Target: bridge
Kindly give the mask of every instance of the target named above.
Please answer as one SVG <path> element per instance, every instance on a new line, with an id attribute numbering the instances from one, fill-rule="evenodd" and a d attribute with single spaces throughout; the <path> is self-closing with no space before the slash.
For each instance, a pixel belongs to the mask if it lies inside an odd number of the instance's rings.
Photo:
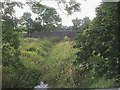
<path id="1" fill-rule="evenodd" d="M 50 38 L 51 37 L 55 37 L 64 38 L 66 36 L 70 38 L 74 38 L 78 35 L 78 31 L 56 31 L 50 32 L 51 31 L 47 32 L 35 32 L 30 34 L 30 37 L 28 34 L 27 37 L 40 38 L 46 37 Z"/>

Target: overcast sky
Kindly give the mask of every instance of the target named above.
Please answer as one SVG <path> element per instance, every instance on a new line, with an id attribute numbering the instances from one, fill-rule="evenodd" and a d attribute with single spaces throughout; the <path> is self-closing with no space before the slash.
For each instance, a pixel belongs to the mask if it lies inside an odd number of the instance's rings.
<path id="1" fill-rule="evenodd" d="M 72 19 L 75 19 L 77 17 L 81 19 L 82 19 L 87 16 L 88 17 L 92 20 L 95 16 L 95 8 L 101 4 L 99 3 L 103 0 L 85 0 L 87 1 L 81 0 L 76 0 L 76 1 L 81 3 L 81 12 L 77 12 L 69 16 L 63 13 L 61 10 L 57 9 L 57 11 L 62 19 L 62 23 L 64 26 L 68 26 L 72 25 Z M 22 16 L 23 14 L 23 12 L 31 12 L 32 13 L 29 7 L 30 6 L 25 5 L 23 9 L 21 9 L 17 7 L 15 7 L 16 13 L 16 15 L 18 18 Z M 41 3 L 48 6 L 58 8 L 56 1 L 55 3 L 54 0 L 42 0 L 42 2 Z M 20 1 L 24 3 L 25 3 L 26 0 L 13 0 L 16 1 Z M 33 20 L 37 15 L 33 14 L 32 15 Z"/>

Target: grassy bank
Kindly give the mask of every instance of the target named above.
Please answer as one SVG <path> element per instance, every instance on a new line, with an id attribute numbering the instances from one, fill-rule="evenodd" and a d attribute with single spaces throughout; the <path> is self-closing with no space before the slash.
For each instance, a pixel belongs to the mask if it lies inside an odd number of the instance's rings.
<path id="1" fill-rule="evenodd" d="M 70 38 L 65 37 L 64 40 L 60 40 L 59 38 L 55 37 L 54 37 L 50 39 L 43 38 L 45 39 L 23 38 L 21 39 L 20 52 L 21 52 L 20 59 L 21 63 L 25 66 L 19 68 L 19 69 L 16 75 L 16 73 L 10 73 L 17 70 L 11 66 L 12 67 L 3 67 L 5 73 L 3 77 L 4 81 L 9 88 L 9 82 L 12 82 L 10 86 L 17 87 L 21 87 L 26 88 L 24 87 L 32 88 L 40 83 L 40 81 L 44 81 L 43 82 L 48 84 L 50 86 L 48 87 L 53 87 L 62 88 L 60 87 L 67 88 L 102 88 L 113 87 L 114 85 L 114 84 L 113 80 L 109 80 L 104 77 L 98 77 L 94 79 L 91 78 L 95 75 L 94 74 L 93 70 L 89 71 L 83 78 L 82 73 L 82 68 L 80 68 L 80 65 L 73 64 L 76 58 L 76 53 L 78 50 L 74 48 L 73 47 L 75 43 L 75 41 L 68 39 Z M 91 58 L 91 61 L 96 62 L 93 60 L 101 60 L 103 59 L 97 56 L 93 57 L 95 58 Z M 17 84 L 18 82 L 19 80 L 19 85 Z"/>
<path id="2" fill-rule="evenodd" d="M 37 80 L 39 85 L 40 80 L 41 81 L 43 81 L 49 84 L 49 87 L 71 87 L 70 83 L 73 83 L 73 80 L 69 80 L 69 78 L 73 78 L 73 71 L 71 70 L 75 69 L 75 66 L 72 65 L 72 62 L 75 60 L 76 56 L 75 54 L 77 50 L 73 48 L 74 42 L 66 38 L 64 40 L 60 41 L 59 42 L 58 38 L 52 38 L 50 39 L 37 39 L 39 40 L 33 39 L 26 39 L 22 40 L 21 47 L 21 60 L 22 62 L 28 70 L 32 70 L 33 69 L 37 70 L 38 75 L 40 75 L 39 79 Z M 68 83 L 68 85 L 65 85 L 65 83 Z M 32 71 L 31 73 L 33 73 Z M 30 74 L 29 75 L 30 77 Z M 67 78 L 64 78 L 65 77 Z"/>

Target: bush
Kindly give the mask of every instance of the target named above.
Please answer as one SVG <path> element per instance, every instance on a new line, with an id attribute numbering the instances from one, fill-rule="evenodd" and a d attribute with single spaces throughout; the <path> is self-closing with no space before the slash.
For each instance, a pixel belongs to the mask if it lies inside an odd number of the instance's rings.
<path id="1" fill-rule="evenodd" d="M 60 41 L 60 38 L 58 37 L 51 37 L 50 40 L 52 43 L 56 43 Z"/>
<path id="2" fill-rule="evenodd" d="M 95 79 L 90 88 L 116 88 L 114 87 L 115 85 L 115 84 L 114 80 L 110 79 L 106 79 L 105 77 L 100 77 L 97 79 Z"/>
<path id="3" fill-rule="evenodd" d="M 69 41 L 71 39 L 67 37 L 69 36 L 65 36 L 64 39 L 65 41 Z"/>
<path id="4" fill-rule="evenodd" d="M 27 51 L 31 51 L 35 52 L 36 50 L 36 48 L 35 47 L 31 47 L 27 49 Z"/>

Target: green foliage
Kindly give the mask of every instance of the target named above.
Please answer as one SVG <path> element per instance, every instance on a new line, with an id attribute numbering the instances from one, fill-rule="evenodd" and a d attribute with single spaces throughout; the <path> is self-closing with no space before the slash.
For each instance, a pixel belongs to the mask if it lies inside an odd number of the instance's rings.
<path id="1" fill-rule="evenodd" d="M 80 29 L 81 23 L 82 25 L 82 20 L 77 18 L 72 20 L 73 25 L 73 29 L 76 30 Z"/>
<path id="2" fill-rule="evenodd" d="M 60 38 L 58 37 L 52 37 L 51 36 L 50 41 L 55 44 L 60 41 Z"/>
<path id="3" fill-rule="evenodd" d="M 80 29 L 83 30 L 88 29 L 90 25 L 90 21 L 91 22 L 89 18 L 90 17 L 84 17 L 82 21 L 84 23 L 82 24 Z"/>
<path id="4" fill-rule="evenodd" d="M 112 87 L 116 85 L 115 84 L 114 80 L 110 79 L 107 79 L 103 77 L 100 78 L 95 80 L 94 81 L 90 88 L 114 88 L 116 87 Z"/>
<path id="5" fill-rule="evenodd" d="M 64 41 L 69 41 L 71 39 L 67 36 L 65 36 L 64 39 Z"/>
<path id="6" fill-rule="evenodd" d="M 2 20 L 3 20 L 2 23 L 2 47 L 3 61 L 3 65 L 13 65 L 11 64 L 15 65 L 15 62 L 18 60 L 19 56 L 18 58 L 19 53 L 19 49 L 18 46 L 19 48 L 19 43 L 18 32 L 16 26 L 17 28 L 15 20 L 9 16 L 5 15 L 3 15 Z"/>
<path id="7" fill-rule="evenodd" d="M 16 86 L 16 82 L 17 78 L 15 77 L 17 77 L 15 71 L 13 67 L 6 67 L 8 66 L 4 67 L 5 66 L 2 67 L 3 71 L 2 74 L 3 72 L 2 79 L 2 83 L 3 83 L 2 87 L 4 88 L 15 87 Z M 12 84 L 9 83 L 12 82 Z"/>
<path id="8" fill-rule="evenodd" d="M 3 55 L 2 60 L 2 72 L 3 70 L 2 75 L 3 73 L 2 82 L 2 87 L 5 88 L 11 88 L 9 87 L 13 88 L 19 86 L 18 83 L 20 84 L 19 80 L 20 74 L 19 74 L 21 69 L 22 70 L 24 67 L 20 61 L 20 57 L 19 59 L 20 53 L 19 46 L 20 42 L 19 37 L 19 30 L 17 24 L 19 23 L 17 22 L 18 20 L 14 15 L 14 6 L 21 6 L 21 3 L 13 2 L 9 3 L 6 1 L 0 4 L 2 4 L 2 11 L 3 9 L 2 18 L 2 57 Z"/>
<path id="9" fill-rule="evenodd" d="M 31 18 L 32 14 L 31 16 L 31 13 L 27 12 L 24 12 L 22 17 L 20 18 L 19 22 L 21 26 L 25 27 L 28 34 L 30 34 L 30 33 L 34 31 L 32 30 L 33 28 L 33 24 L 35 24 Z"/>
<path id="10" fill-rule="evenodd" d="M 35 32 L 36 31 L 40 32 L 43 31 L 44 27 L 42 26 L 40 21 L 36 21 L 36 20 L 32 22 L 32 29 L 31 27 L 32 31 L 30 32 Z"/>
<path id="11" fill-rule="evenodd" d="M 20 50 L 21 50 L 20 60 L 24 67 L 23 66 L 19 68 L 15 69 L 13 66 L 9 67 L 3 67 L 4 74 L 3 79 L 4 79 L 3 84 L 4 82 L 4 87 L 8 87 L 28 88 L 32 88 L 37 85 L 38 85 L 41 80 L 49 85 L 49 87 L 55 88 L 53 87 L 62 88 L 71 88 L 82 87 L 80 88 L 89 87 L 98 87 L 96 86 L 103 87 L 112 87 L 112 83 L 114 86 L 114 81 L 113 84 L 111 78 L 110 81 L 105 81 L 109 79 L 104 79 L 104 76 L 102 80 L 101 81 L 101 77 L 95 77 L 96 75 L 96 73 L 95 73 L 97 69 L 93 68 L 84 72 L 85 69 L 88 68 L 86 64 L 86 67 L 83 67 L 83 64 L 77 65 L 72 64 L 74 63 L 76 58 L 76 54 L 75 53 L 79 50 L 74 48 L 73 47 L 74 43 L 75 45 L 74 41 L 69 40 L 65 41 L 64 40 L 62 41 L 56 42 L 56 38 L 54 37 L 50 39 L 37 39 L 21 38 Z M 95 56 L 91 57 L 88 63 L 89 64 L 90 62 L 92 66 L 95 65 L 96 65 L 101 62 L 101 63 L 104 62 L 104 58 L 99 57 L 94 55 Z M 16 74 L 16 71 L 20 71 L 18 72 Z M 104 82 L 103 84 L 101 83 Z M 55 42 L 54 40 L 55 38 Z"/>
<path id="12" fill-rule="evenodd" d="M 49 7 L 45 5 L 43 5 L 39 3 L 34 3 L 32 6 L 32 11 L 36 14 L 38 14 L 38 17 L 36 19 L 37 23 L 38 21 L 42 24 L 41 25 L 44 29 L 41 31 L 52 31 L 56 30 L 58 25 L 61 23 L 61 19 L 57 12 L 54 8 Z"/>
<path id="13" fill-rule="evenodd" d="M 58 5 L 59 9 L 65 14 L 71 15 L 72 14 L 76 12 L 80 12 L 80 5 L 82 5 L 74 0 L 70 0 L 68 3 L 66 0 L 55 0 L 55 1 Z M 28 0 L 27 4 L 30 6 L 33 12 L 39 14 L 44 11 L 47 6 L 44 5 L 39 2 L 35 2 L 31 0 Z M 66 13 L 61 9 L 64 9 L 67 13 Z M 62 8 L 61 7 L 62 4 Z"/>
<path id="14" fill-rule="evenodd" d="M 41 40 L 42 41 L 38 40 L 31 39 L 27 40 L 28 39 L 24 40 L 23 41 L 21 44 L 22 45 L 21 49 L 26 50 L 26 51 L 35 53 L 41 56 L 46 56 L 50 48 L 51 48 L 52 44 L 49 40 L 45 39 Z M 28 43 L 30 44 L 25 44 Z"/>
<path id="15" fill-rule="evenodd" d="M 59 42 L 61 43 L 57 43 L 54 47 L 53 46 L 51 50 L 52 50 L 50 54 L 49 55 L 48 59 L 46 61 L 47 64 L 49 69 L 48 69 L 47 73 L 44 78 L 44 80 L 48 83 L 50 87 L 75 87 L 74 80 L 73 76 L 75 76 L 74 73 L 74 69 L 76 67 L 72 65 L 72 63 L 75 59 L 76 58 L 75 54 L 76 50 L 72 48 L 72 47 L 74 43 L 72 42 Z"/>
<path id="16" fill-rule="evenodd" d="M 38 14 L 38 16 L 39 17 L 35 18 L 34 22 L 31 18 L 31 13 L 27 12 L 24 13 L 19 22 L 21 25 L 22 26 L 26 27 L 27 32 L 29 35 L 30 37 L 30 33 L 37 31 L 39 32 L 48 31 L 52 31 L 57 30 L 58 26 L 61 22 L 61 19 L 57 12 L 54 8 L 49 7 L 45 5 L 43 5 L 37 2 L 38 3 L 33 3 L 31 8 L 33 13 Z"/>
<path id="17" fill-rule="evenodd" d="M 79 52 L 77 52 L 77 61 L 84 66 L 81 67 L 84 68 L 84 72 L 88 72 L 90 70 L 95 69 L 95 77 L 100 77 L 104 76 L 110 79 L 112 78 L 116 78 L 118 75 L 118 46 L 117 36 L 118 22 L 117 24 L 118 18 L 118 13 L 117 15 L 118 8 L 118 4 L 116 3 L 102 3 L 96 10 L 97 14 L 96 18 L 92 21 L 91 26 L 87 29 L 80 33 L 77 39 L 77 43 L 75 47 L 79 48 Z M 100 60 L 98 59 L 100 58 L 95 59 L 95 62 L 94 60 L 92 64 L 91 61 L 92 63 L 91 59 L 90 58 L 94 57 L 94 55 L 100 56 L 100 57 L 104 59 Z M 85 75 L 87 73 L 83 74 Z"/>
<path id="18" fill-rule="evenodd" d="M 85 17 L 85 19 L 84 17 L 82 21 L 82 19 L 78 19 L 78 18 L 72 20 L 73 25 L 72 29 L 73 27 L 73 30 L 77 30 L 78 32 L 78 30 L 82 31 L 89 28 L 90 24 L 90 20 L 89 17 Z"/>
<path id="19" fill-rule="evenodd" d="M 75 59 L 76 58 L 75 53 L 78 50 L 73 49 L 72 47 L 74 44 L 74 42 L 70 41 L 56 42 L 56 40 L 59 40 L 59 38 L 55 37 L 51 38 L 49 39 L 51 40 L 43 39 L 37 39 L 39 40 L 33 39 L 20 39 L 22 40 L 21 45 L 21 61 L 27 69 L 26 69 L 27 71 L 23 77 L 21 76 L 23 79 L 21 81 L 24 86 L 22 87 L 31 87 L 35 86 L 34 84 L 38 85 L 40 81 L 43 81 L 48 83 L 49 85 L 49 87 L 75 87 L 74 79 L 75 75 L 74 73 L 75 67 L 72 63 Z M 33 75 L 33 74 L 32 70 L 36 71 L 36 74 Z M 42 53 L 44 52 L 48 53 L 47 54 L 43 56 Z M 40 50 L 40 53 L 37 52 Z M 26 78 L 27 78 L 29 79 L 26 80 Z M 33 76 L 36 75 L 36 77 Z M 64 84 L 67 83 L 66 85 Z M 62 70 L 61 68 L 62 66 Z M 54 40 L 55 39 L 55 42 Z M 36 79 L 37 78 L 39 79 Z M 25 82 L 24 80 L 25 79 Z"/>
<path id="20" fill-rule="evenodd" d="M 42 40 L 30 39 L 25 39 L 21 38 L 21 42 L 22 41 L 20 45 L 21 54 L 20 57 L 20 61 L 21 62 L 17 64 L 19 68 L 15 68 L 14 66 L 3 66 L 3 75 L 4 73 L 3 80 L 3 87 L 6 88 L 32 88 L 36 85 L 39 84 L 40 81 L 43 81 L 43 78 L 47 72 L 47 64 L 45 63 L 45 59 L 49 50 L 50 49 L 52 45 L 50 41 L 46 39 Z M 20 63 L 23 65 L 20 66 Z M 13 64 L 12 61 L 11 63 Z M 9 62 L 10 64 L 10 61 Z"/>
<path id="21" fill-rule="evenodd" d="M 70 0 L 69 3 L 70 4 L 65 4 L 65 9 L 69 15 L 70 15 L 77 11 L 80 12 L 81 8 L 80 10 L 80 3 L 79 3 L 74 0 Z"/>
<path id="22" fill-rule="evenodd" d="M 117 75 L 118 66 L 119 60 L 118 62 L 117 41 L 116 34 L 118 33 L 114 31 L 118 28 L 117 18 L 118 20 L 117 13 L 117 3 L 112 3 L 102 4 L 96 9 L 97 13 L 97 17 L 93 20 L 90 27 L 88 29 L 88 24 L 85 24 L 85 30 L 80 33 L 76 44 L 77 49 L 73 48 L 75 43 L 65 36 L 63 41 L 59 42 L 59 38 L 55 37 L 49 39 L 21 38 L 21 44 L 19 41 L 19 34 L 17 24 L 17 19 L 13 16 L 14 11 L 13 8 L 17 3 L 16 2 L 8 3 L 4 2 L 2 6 L 4 12 L 2 15 L 2 23 L 3 34 L 2 38 L 3 42 L 2 44 L 3 60 L 3 88 L 32 88 L 36 85 L 38 85 L 40 81 L 44 81 L 48 83 L 49 87 L 58 87 L 56 88 L 63 87 L 67 88 L 82 87 L 102 88 L 114 87 L 119 85 L 119 83 L 115 83 Z M 51 28 L 54 28 L 53 22 L 54 23 L 57 25 L 60 20 L 54 8 L 44 7 L 45 5 L 37 4 L 36 12 L 41 15 L 33 24 L 33 22 L 29 13 L 26 14 L 24 19 L 27 21 L 28 26 L 33 25 L 34 29 L 36 28 L 38 30 L 37 26 L 41 25 L 42 22 L 44 26 L 50 25 Z M 71 1 L 69 4 L 72 5 L 72 9 L 68 5 L 66 9 L 69 11 L 73 9 L 78 10 L 77 7 L 73 5 L 77 3 Z M 84 22 L 88 21 L 88 18 L 84 18 Z M 49 13 L 51 18 L 46 19 L 49 15 Z M 44 21 L 40 21 L 42 16 L 43 20 Z M 44 11 L 44 14 L 40 13 Z M 56 24 L 56 20 L 58 21 Z M 77 51 L 77 55 L 76 57 L 76 53 Z M 77 58 L 77 62 L 75 59 Z M 19 46 L 20 43 L 20 48 Z"/>
<path id="23" fill-rule="evenodd" d="M 25 12 L 19 21 L 20 21 L 19 23 L 23 26 L 25 26 L 28 33 L 29 35 L 31 32 L 38 31 L 54 31 L 58 29 L 60 24 L 61 24 L 61 19 L 55 8 L 49 7 L 45 5 L 41 4 L 38 2 L 34 2 L 30 0 L 27 3 L 30 7 L 33 13 L 38 14 L 38 16 L 35 20 L 34 22 L 31 18 L 31 13 L 27 12 Z M 71 0 L 68 2 L 70 3 L 66 3 L 66 1 L 56 1 L 60 9 L 60 6 L 59 6 L 62 2 L 64 5 L 64 10 L 66 10 L 69 15 L 70 15 L 75 12 L 78 11 L 80 11 L 80 3 L 75 2 L 77 1 Z"/>
<path id="24" fill-rule="evenodd" d="M 2 60 L 3 60 L 2 62 L 4 66 L 8 66 L 12 65 L 16 67 L 18 65 L 19 61 L 19 34 L 17 26 L 17 21 L 16 17 L 13 16 L 14 12 L 13 6 L 14 7 L 15 5 L 19 5 L 20 4 L 15 2 L 11 3 L 4 2 L 2 6 L 2 8 L 4 12 L 3 14 L 2 12 L 2 53 L 3 57 Z M 11 11 L 8 11 L 9 10 Z"/>

